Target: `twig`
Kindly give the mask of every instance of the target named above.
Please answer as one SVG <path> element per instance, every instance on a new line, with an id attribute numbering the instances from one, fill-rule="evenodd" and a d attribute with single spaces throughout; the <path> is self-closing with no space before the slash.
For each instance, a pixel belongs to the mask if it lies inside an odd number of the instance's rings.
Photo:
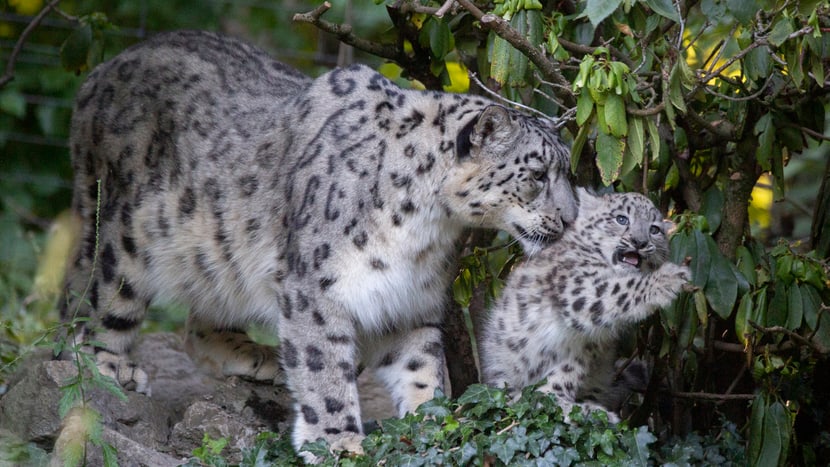
<path id="1" fill-rule="evenodd" d="M 560 126 L 560 120 L 551 117 L 536 109 L 511 100 L 504 97 L 492 90 L 488 88 L 485 84 L 480 81 L 474 72 L 469 72 L 469 77 L 483 90 L 495 99 L 511 106 L 514 106 L 526 111 L 534 114 L 542 118 L 550 121 L 558 128 Z"/>
<path id="2" fill-rule="evenodd" d="M 675 391 L 670 393 L 671 396 L 681 398 L 708 400 L 719 401 L 742 400 L 753 400 L 756 396 L 753 394 L 722 394 L 698 392 L 683 392 Z"/>
<path id="3" fill-rule="evenodd" d="M 18 56 L 22 49 L 23 45 L 30 35 L 43 19 L 61 0 L 52 0 L 35 16 L 22 32 L 8 58 L 5 71 L 0 78 L 0 89 L 14 79 L 14 70 Z"/>
<path id="4" fill-rule="evenodd" d="M 501 435 L 513 428 L 517 426 L 518 426 L 518 422 L 514 420 L 509 425 L 502 429 L 497 432 L 496 434 L 500 436 Z"/>
<path id="5" fill-rule="evenodd" d="M 434 16 L 439 17 L 443 17 L 446 12 L 450 9 L 453 4 L 455 0 L 446 0 L 444 4 L 434 13 Z"/>
<path id="6" fill-rule="evenodd" d="M 787 123 L 786 126 L 795 128 L 808 135 L 818 140 L 823 141 L 830 141 L 830 137 L 817 132 L 809 128 L 794 124 L 790 123 Z"/>
<path id="7" fill-rule="evenodd" d="M 562 38 L 557 38 L 557 40 L 564 49 L 573 53 L 575 52 L 587 55 L 593 54 L 598 48 L 594 46 L 588 46 L 569 41 Z M 635 69 L 635 64 L 628 56 L 609 44 L 603 45 L 615 59 L 626 64 L 631 69 Z"/>
<path id="8" fill-rule="evenodd" d="M 351 25 L 346 24 L 340 25 L 321 19 L 321 16 L 331 8 L 331 4 L 327 1 L 308 13 L 298 13 L 293 16 L 293 21 L 309 23 L 322 30 L 336 36 L 339 41 L 371 54 L 397 62 L 400 58 L 398 49 L 394 46 L 377 43 L 360 38 L 353 34 Z"/>
<path id="9" fill-rule="evenodd" d="M 810 348 L 815 352 L 821 354 L 827 353 L 827 351 L 814 342 L 782 326 L 777 326 L 763 327 L 750 320 L 749 323 L 753 328 L 765 334 L 781 333 L 789 337 L 793 341 L 801 344 Z"/>

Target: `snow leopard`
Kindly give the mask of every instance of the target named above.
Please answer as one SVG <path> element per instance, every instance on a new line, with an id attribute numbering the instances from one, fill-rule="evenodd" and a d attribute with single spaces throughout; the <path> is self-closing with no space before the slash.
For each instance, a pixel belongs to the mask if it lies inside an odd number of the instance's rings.
<path id="1" fill-rule="evenodd" d="M 537 390 L 554 394 L 567 417 L 575 404 L 589 410 L 604 410 L 614 423 L 620 420 L 614 412 L 620 395 L 614 381 L 617 340 L 622 332 L 662 307 L 668 307 L 691 277 L 688 267 L 669 262 L 668 230 L 671 225 L 647 197 L 638 193 L 616 193 L 596 195 L 583 188 L 578 188 L 579 211 L 575 223 L 567 229 L 562 238 L 520 264 L 511 272 L 501 295 L 491 310 L 482 332 L 481 359 L 483 378 L 487 384 L 515 391 L 544 380 Z"/>
<path id="2" fill-rule="evenodd" d="M 150 303 L 159 300 L 178 302 L 190 308 L 185 343 L 191 354 L 216 373 L 269 381 L 285 381 L 295 400 L 292 442 L 296 448 L 321 438 L 337 449 L 360 452 L 363 431 L 355 379 L 361 366 L 373 368 L 402 415 L 415 409 L 442 387 L 444 357 L 441 326 L 447 291 L 455 274 L 457 245 L 465 228 L 497 228 L 511 233 L 530 255 L 558 238 L 578 214 L 567 149 L 548 119 L 530 116 L 477 96 L 403 89 L 369 67 L 358 65 L 335 69 L 312 79 L 241 40 L 209 32 L 180 31 L 160 34 L 130 48 L 93 69 L 76 95 L 71 127 L 70 148 L 74 176 L 73 208 L 83 225 L 77 253 L 69 264 L 62 318 L 90 317 L 77 325 L 73 338 L 90 344 L 100 370 L 126 388 L 150 393 L 148 375 L 129 361 L 129 353 Z M 279 336 L 279 350 L 251 342 L 245 331 L 255 323 Z"/>

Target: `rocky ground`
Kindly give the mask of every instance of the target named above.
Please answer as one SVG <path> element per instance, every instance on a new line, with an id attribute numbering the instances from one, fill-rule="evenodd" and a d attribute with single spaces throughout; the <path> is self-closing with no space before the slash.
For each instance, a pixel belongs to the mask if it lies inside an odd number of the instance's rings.
<path id="1" fill-rule="evenodd" d="M 161 467 L 178 465 L 192 455 L 193 449 L 200 446 L 206 433 L 214 439 L 226 437 L 231 460 L 245 448 L 253 445 L 257 433 L 263 431 L 283 431 L 289 429 L 291 417 L 291 399 L 286 387 L 253 383 L 238 378 L 216 379 L 201 373 L 185 352 L 180 337 L 173 333 L 155 333 L 142 336 L 131 358 L 151 376 L 152 397 L 126 391 L 127 401 L 122 400 L 106 390 L 96 389 L 88 396 L 92 407 L 101 412 L 104 429 L 103 438 L 118 450 L 119 464 L 123 466 L 146 466 Z M 69 436 L 69 429 L 62 430 L 62 422 L 58 415 L 59 402 L 62 395 L 61 386 L 77 372 L 72 362 L 51 360 L 48 355 L 41 354 L 28 360 L 10 382 L 8 392 L 0 398 L 0 449 L 4 436 L 32 443 L 50 453 Z M 394 415 L 391 404 L 383 389 L 375 385 L 371 375 L 365 372 L 361 376 L 361 403 L 365 420 L 386 418 Z M 91 458 L 88 465 L 101 465 L 101 459 Z"/>

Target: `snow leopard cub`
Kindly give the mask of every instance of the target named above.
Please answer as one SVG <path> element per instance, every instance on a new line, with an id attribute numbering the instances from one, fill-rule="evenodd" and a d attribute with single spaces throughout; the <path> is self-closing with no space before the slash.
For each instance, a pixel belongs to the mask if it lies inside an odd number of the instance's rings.
<path id="1" fill-rule="evenodd" d="M 667 222 L 649 199 L 639 193 L 618 193 L 596 196 L 580 188 L 578 192 L 580 204 L 577 220 L 561 239 L 525 261 L 512 272 L 502 295 L 492 310 L 484 329 L 481 356 L 484 380 L 487 384 L 517 389 L 548 378 L 538 390 L 555 394 L 567 417 L 574 404 L 587 409 L 609 411 L 609 421 L 618 422 L 619 417 L 611 411 L 618 397 L 613 385 L 616 338 L 626 327 L 646 318 L 657 309 L 670 305 L 690 276 L 689 268 L 668 262 Z"/>

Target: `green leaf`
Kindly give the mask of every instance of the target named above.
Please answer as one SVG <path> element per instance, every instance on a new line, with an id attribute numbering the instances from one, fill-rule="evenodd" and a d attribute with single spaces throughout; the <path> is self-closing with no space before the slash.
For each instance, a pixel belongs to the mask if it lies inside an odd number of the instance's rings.
<path id="1" fill-rule="evenodd" d="M 774 293 L 767 312 L 767 318 L 765 323 L 758 323 L 765 326 L 785 326 L 787 322 L 788 307 L 787 288 L 786 284 L 780 281 L 775 281 Z"/>
<path id="2" fill-rule="evenodd" d="M 503 407 L 505 403 L 506 398 L 503 390 L 495 388 L 482 384 L 472 384 L 468 388 L 458 399 L 458 404 L 480 404 L 485 403 L 494 407 Z"/>
<path id="3" fill-rule="evenodd" d="M 601 177 L 603 184 L 609 185 L 619 177 L 625 146 L 622 140 L 614 136 L 606 134 L 603 132 L 598 132 L 596 142 L 597 157 L 596 161 Z"/>
<path id="4" fill-rule="evenodd" d="M 735 332 L 738 339 L 745 347 L 748 343 L 748 337 L 752 335 L 752 330 L 749 325 L 748 321 L 751 319 L 753 306 L 752 296 L 750 292 L 746 292 L 742 297 L 739 303 L 735 319 Z"/>
<path id="5" fill-rule="evenodd" d="M 772 122 L 772 113 L 767 113 L 758 119 L 754 127 L 754 133 L 759 136 L 758 141 L 759 143 L 756 152 L 756 160 L 763 170 L 767 171 L 771 170 L 771 160 L 773 156 L 773 146 L 775 142 L 775 128 Z"/>
<path id="6" fill-rule="evenodd" d="M 76 72 L 84 71 L 88 66 L 92 41 L 92 28 L 87 22 L 74 29 L 61 46 L 60 51 L 61 64 L 67 71 Z"/>
<path id="7" fill-rule="evenodd" d="M 621 138 L 626 136 L 628 131 L 628 125 L 626 115 L 625 105 L 623 97 L 614 93 L 608 93 L 605 104 L 605 119 L 606 123 L 610 129 L 610 133 L 614 136 Z"/>
<path id="8" fill-rule="evenodd" d="M 677 318 L 678 323 L 676 343 L 678 348 L 685 349 L 691 344 L 696 334 L 699 325 L 698 314 L 696 311 L 696 304 L 697 300 L 705 300 L 699 290 L 695 294 L 694 299 L 688 294 L 682 294 L 677 301 L 682 305 L 677 308 L 680 312 Z"/>
<path id="9" fill-rule="evenodd" d="M 785 42 L 787 38 L 794 30 L 791 18 L 779 16 L 772 29 L 768 37 L 769 42 L 776 47 L 780 47 Z"/>
<path id="10" fill-rule="evenodd" d="M 768 287 L 765 286 L 759 289 L 755 295 L 754 306 L 748 319 L 761 326 L 765 326 L 767 322 L 768 306 Z"/>
<path id="11" fill-rule="evenodd" d="M 692 234 L 694 242 L 694 247 L 688 252 L 688 256 L 691 256 L 691 262 L 690 266 L 692 270 L 692 278 L 694 285 L 704 290 L 709 278 L 711 267 L 711 258 L 709 254 L 709 247 L 708 243 L 711 239 L 696 228 Z"/>
<path id="12" fill-rule="evenodd" d="M 761 452 L 764 439 L 764 421 L 766 410 L 766 396 L 761 392 L 752 403 L 750 421 L 748 456 L 751 464 L 756 466 Z"/>
<path id="13" fill-rule="evenodd" d="M 528 57 L 522 52 L 508 44 L 509 70 L 506 82 L 508 86 L 515 87 L 521 87 L 527 85 L 527 78 L 529 63 Z M 528 11 L 524 10 L 519 10 L 513 16 L 510 21 L 511 27 L 522 36 L 526 38 L 530 32 L 530 27 Z"/>
<path id="14" fill-rule="evenodd" d="M 473 293 L 473 289 L 471 273 L 469 269 L 465 268 L 460 271 L 453 284 L 453 297 L 456 303 L 457 303 L 463 308 L 469 307 Z"/>
<path id="15" fill-rule="evenodd" d="M 633 117 L 628 119 L 629 126 L 628 131 L 627 147 L 633 159 L 633 163 L 636 165 L 641 165 L 644 157 L 645 147 L 645 133 L 642 118 L 638 117 Z"/>
<path id="16" fill-rule="evenodd" d="M 576 137 L 574 138 L 574 142 L 571 148 L 571 159 L 570 163 L 572 171 L 575 174 L 578 168 L 580 156 L 591 130 L 591 126 L 585 125 L 580 127 Z"/>
<path id="17" fill-rule="evenodd" d="M 745 25 L 749 24 L 753 20 L 758 8 L 754 1 L 738 0 L 726 0 L 727 7 L 730 13 L 740 22 Z"/>
<path id="18" fill-rule="evenodd" d="M 23 118 L 26 113 L 26 104 L 25 99 L 21 93 L 11 88 L 0 93 L 0 111 L 7 113 L 19 119 Z"/>
<path id="19" fill-rule="evenodd" d="M 490 61 L 490 77 L 501 84 L 506 83 L 510 72 L 510 53 L 512 46 L 505 40 L 491 32 L 493 36 L 492 49 L 492 53 Z"/>
<path id="20" fill-rule="evenodd" d="M 802 308 L 803 318 L 811 330 L 815 331 L 818 321 L 818 315 L 821 303 L 822 303 L 821 298 L 817 290 L 811 284 L 803 284 L 800 286 L 800 290 L 802 301 Z"/>
<path id="21" fill-rule="evenodd" d="M 804 75 L 802 62 L 800 58 L 801 54 L 801 47 L 798 45 L 785 48 L 785 60 L 787 64 L 787 70 L 791 79 L 798 89 L 802 86 Z"/>
<path id="22" fill-rule="evenodd" d="M 722 220 L 722 214 L 724 203 L 724 194 L 715 184 L 704 192 L 700 212 L 706 219 L 711 232 L 716 232 L 720 225 Z"/>
<path id="23" fill-rule="evenodd" d="M 602 21 L 617 9 L 622 2 L 622 0 L 587 0 L 583 14 L 588 17 L 594 27 L 598 26 Z"/>
<path id="24" fill-rule="evenodd" d="M 649 143 L 651 148 L 652 156 L 652 160 L 658 160 L 660 155 L 661 141 L 657 126 L 653 119 L 650 118 L 646 120 L 649 137 Z"/>
<path id="25" fill-rule="evenodd" d="M 780 402 L 775 401 L 766 408 L 763 423 L 763 438 L 761 450 L 754 467 L 777 467 L 781 458 L 785 451 L 791 429 L 786 410 Z"/>
<path id="26" fill-rule="evenodd" d="M 583 89 L 577 98 L 577 102 L 576 123 L 581 127 L 586 123 L 592 114 L 594 103 L 589 92 L 585 89 Z"/>
<path id="27" fill-rule="evenodd" d="M 656 13 L 675 22 L 679 22 L 680 20 L 678 12 L 675 8 L 673 2 L 670 0 L 645 0 L 645 3 Z"/>
<path id="28" fill-rule="evenodd" d="M 706 298 L 710 305 L 717 315 L 723 319 L 727 319 L 731 314 L 737 299 L 738 283 L 732 269 L 730 261 L 721 253 L 715 242 L 710 236 L 706 236 L 708 256 L 711 262 L 707 281 L 705 291 Z"/>
<path id="29" fill-rule="evenodd" d="M 793 283 L 789 288 L 788 299 L 788 308 L 789 312 L 787 317 L 787 321 L 786 325 L 787 329 L 794 330 L 798 329 L 801 325 L 803 318 L 803 300 L 800 288 L 797 283 Z"/>
<path id="30" fill-rule="evenodd" d="M 669 86 L 668 90 L 670 103 L 682 113 L 687 111 L 684 95 L 683 68 L 682 63 L 686 63 L 681 60 L 677 61 L 672 69 L 669 79 Z"/>
<path id="31" fill-rule="evenodd" d="M 745 57 L 743 61 L 743 69 L 746 73 L 748 78 L 753 81 L 757 81 L 765 79 L 770 75 L 772 68 L 772 63 L 770 59 L 770 49 L 766 46 L 761 46 L 750 51 Z"/>
<path id="32" fill-rule="evenodd" d="M 454 49 L 454 37 L 451 32 L 448 24 L 443 19 L 428 21 L 427 23 L 435 25 L 430 28 L 428 35 L 429 39 L 429 46 L 432 53 L 435 58 L 442 59 L 450 52 Z"/>

